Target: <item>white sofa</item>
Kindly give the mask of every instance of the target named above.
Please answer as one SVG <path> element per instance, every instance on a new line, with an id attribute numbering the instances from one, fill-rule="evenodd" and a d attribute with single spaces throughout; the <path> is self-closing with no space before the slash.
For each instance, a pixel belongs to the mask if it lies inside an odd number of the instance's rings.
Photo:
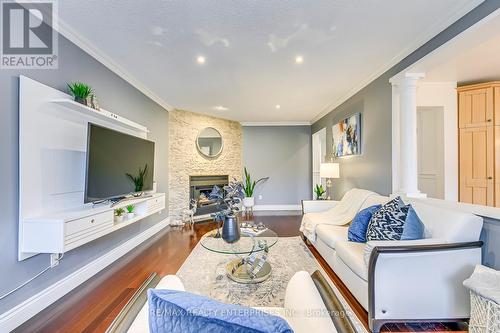
<path id="1" fill-rule="evenodd" d="M 309 273 L 302 271 L 296 273 L 289 282 L 286 290 L 284 308 L 273 307 L 261 308 L 255 308 L 266 312 L 284 318 L 289 324 L 295 333 L 333 333 L 337 332 L 336 328 L 333 322 L 318 290 Z M 149 328 L 148 319 L 149 311 L 147 301 L 142 307 L 126 331 L 128 333 L 149 333 Z M 155 289 L 162 289 L 179 290 L 184 291 L 184 287 L 180 279 L 174 275 L 168 275 L 160 280 Z M 115 325 L 117 329 L 108 329 L 109 332 L 120 332 L 124 331 L 122 325 Z"/>
<path id="2" fill-rule="evenodd" d="M 479 239 L 483 221 L 480 217 L 427 204 L 424 200 L 403 200 L 410 202 L 425 226 L 425 239 L 408 241 L 373 241 L 366 243 L 348 242 L 348 225 L 341 226 L 317 224 L 315 236 L 308 239 L 367 312 L 370 328 L 374 332 L 378 332 L 383 324 L 389 322 L 440 321 L 459 321 L 469 317 L 469 300 L 467 292 L 461 283 L 472 273 L 475 265 L 481 263 L 481 243 Z M 324 221 L 329 209 L 339 203 L 335 201 L 303 201 L 303 220 L 316 219 Z M 360 210 L 373 205 L 386 203 L 391 198 L 375 194 L 368 196 L 361 205 Z"/>

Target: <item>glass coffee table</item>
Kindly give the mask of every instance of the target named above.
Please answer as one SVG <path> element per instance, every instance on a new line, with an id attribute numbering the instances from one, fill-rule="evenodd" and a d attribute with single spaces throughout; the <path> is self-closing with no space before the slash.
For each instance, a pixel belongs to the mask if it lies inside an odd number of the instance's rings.
<path id="1" fill-rule="evenodd" d="M 236 242 L 232 243 L 225 242 L 215 230 L 209 232 L 204 235 L 200 241 L 204 248 L 213 252 L 233 255 L 237 257 L 229 262 L 226 267 L 227 276 L 232 280 L 239 283 L 257 283 L 265 281 L 271 275 L 271 266 L 267 260 L 270 248 L 276 244 L 278 240 L 278 235 L 273 231 L 268 229 L 257 235 L 248 234 L 242 231 L 240 239 Z"/>

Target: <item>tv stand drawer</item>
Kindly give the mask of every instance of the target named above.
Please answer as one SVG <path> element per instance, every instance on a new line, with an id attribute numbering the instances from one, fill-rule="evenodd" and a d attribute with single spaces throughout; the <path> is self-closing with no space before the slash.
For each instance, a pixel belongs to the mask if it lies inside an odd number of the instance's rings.
<path id="1" fill-rule="evenodd" d="M 148 210 L 147 208 L 148 213 L 149 213 L 164 209 L 165 207 L 165 196 L 160 196 L 158 197 L 153 198 L 149 200 L 148 201 Z"/>
<path id="2" fill-rule="evenodd" d="M 135 198 L 134 199 L 115 206 L 109 206 L 105 205 L 96 207 L 92 207 L 88 206 L 80 210 L 59 212 L 49 216 L 42 216 L 35 218 L 26 219 L 22 221 L 22 231 L 20 235 L 21 253 L 24 255 L 29 255 L 33 253 L 63 253 L 88 243 L 161 211 L 165 209 L 165 193 L 155 193 L 150 196 Z M 135 205 L 135 216 L 130 219 L 125 218 L 122 222 L 114 222 L 115 209 L 124 208 L 130 204 Z M 24 260 L 24 257 L 19 257 L 19 260 Z"/>
<path id="3" fill-rule="evenodd" d="M 102 213 L 67 222 L 65 224 L 65 234 L 66 238 L 71 238 L 80 236 L 84 234 L 91 233 L 93 230 L 102 228 L 104 224 L 109 224 L 111 227 L 113 224 L 113 211 L 108 211 Z"/>

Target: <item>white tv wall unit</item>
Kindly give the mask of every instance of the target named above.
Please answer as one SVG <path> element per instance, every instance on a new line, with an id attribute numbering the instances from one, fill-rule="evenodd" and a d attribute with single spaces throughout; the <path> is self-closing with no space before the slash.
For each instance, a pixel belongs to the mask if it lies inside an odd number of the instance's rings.
<path id="1" fill-rule="evenodd" d="M 90 122 L 142 138 L 147 139 L 148 128 L 109 111 L 103 110 L 98 111 L 75 102 L 69 95 L 24 76 L 20 76 L 19 97 L 19 239 L 18 260 L 23 260 L 39 253 L 64 253 L 161 211 L 165 209 L 165 193 L 150 193 L 144 197 L 134 198 L 112 207 L 108 204 L 93 205 L 84 203 L 84 198 L 87 139 L 87 127 Z M 119 222 L 114 222 L 114 210 L 129 204 L 135 205 L 135 217 Z"/>

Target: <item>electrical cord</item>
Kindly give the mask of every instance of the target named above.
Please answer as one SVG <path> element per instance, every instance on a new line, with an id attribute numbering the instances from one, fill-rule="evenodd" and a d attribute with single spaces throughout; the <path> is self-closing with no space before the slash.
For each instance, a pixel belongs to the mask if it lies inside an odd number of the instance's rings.
<path id="1" fill-rule="evenodd" d="M 49 266 L 45 268 L 37 274 L 28 280 L 23 283 L 12 290 L 2 295 L 0 295 L 0 300 L 1 300 L 12 294 L 25 286 L 43 274 L 52 268 L 52 266 Z M 58 261 L 62 260 L 62 259 L 64 255 L 63 253 L 58 259 Z"/>

